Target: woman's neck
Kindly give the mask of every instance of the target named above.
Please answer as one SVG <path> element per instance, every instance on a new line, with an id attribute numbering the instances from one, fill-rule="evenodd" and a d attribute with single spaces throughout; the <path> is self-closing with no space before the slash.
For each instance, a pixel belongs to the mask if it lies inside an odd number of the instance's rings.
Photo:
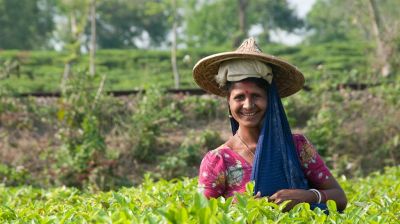
<path id="1" fill-rule="evenodd" d="M 238 131 L 237 132 L 240 136 L 249 146 L 253 148 L 256 144 L 257 144 L 260 132 L 260 129 L 258 128 L 251 128 L 239 127 Z"/>

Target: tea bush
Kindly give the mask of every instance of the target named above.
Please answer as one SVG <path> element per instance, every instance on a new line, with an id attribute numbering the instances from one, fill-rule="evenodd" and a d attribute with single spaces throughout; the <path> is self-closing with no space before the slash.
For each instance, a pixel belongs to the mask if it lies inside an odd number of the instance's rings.
<path id="1" fill-rule="evenodd" d="M 0 163 L 0 179 L 1 183 L 5 184 L 8 186 L 17 186 L 23 184 L 30 184 L 31 180 L 31 176 L 30 176 L 28 171 L 23 167 L 22 166 L 18 167 L 15 168 L 6 164 L 4 164 Z"/>
<path id="2" fill-rule="evenodd" d="M 188 120 L 193 120 L 198 121 L 200 120 L 209 122 L 214 119 L 221 117 L 227 113 L 227 104 L 225 99 L 221 99 L 214 96 L 209 96 L 188 96 L 183 99 L 180 103 L 182 108 L 185 112 L 186 118 Z"/>
<path id="3" fill-rule="evenodd" d="M 400 129 L 400 112 L 391 104 L 389 104 L 375 94 L 367 91 L 357 92 L 343 90 L 339 93 L 325 93 L 320 96 L 329 100 L 322 101 L 321 106 L 315 116 L 308 120 L 305 132 L 319 151 L 327 160 L 328 164 L 342 174 L 350 175 L 365 174 L 385 166 L 397 165 L 400 158 L 400 145 L 398 141 Z"/>
<path id="4" fill-rule="evenodd" d="M 164 90 L 159 87 L 151 87 L 146 90 L 146 94 L 142 94 L 132 117 L 132 128 L 130 128 L 130 132 L 132 140 L 132 151 L 134 156 L 140 160 L 151 161 L 154 157 L 154 150 L 158 148 L 158 143 L 157 139 L 160 135 L 162 130 L 165 130 L 176 126 L 183 116 L 181 112 L 177 107 L 177 103 L 170 98 L 164 96 Z"/>
<path id="5" fill-rule="evenodd" d="M 277 205 L 262 199 L 254 199 L 251 195 L 251 184 L 246 194 L 236 195 L 237 203 L 233 203 L 233 198 L 220 198 L 208 200 L 197 192 L 197 179 L 176 179 L 169 181 L 162 180 L 157 182 L 152 181 L 147 175 L 143 184 L 135 188 L 123 188 L 117 191 L 101 192 L 80 191 L 74 188 L 59 187 L 46 190 L 29 187 L 8 187 L 0 186 L 0 222 L 5 223 L 159 223 L 380 223 L 384 224 L 398 223 L 400 216 L 400 167 L 386 168 L 385 173 L 374 173 L 365 178 L 348 180 L 344 177 L 338 179 L 348 196 L 348 205 L 343 213 L 337 212 L 334 201 L 328 201 L 329 215 L 318 209 L 311 211 L 308 204 L 300 204 L 296 206 L 289 212 L 282 212 L 284 205 Z"/>
<path id="6" fill-rule="evenodd" d="M 201 133 L 197 134 L 193 132 L 188 133 L 185 139 L 177 150 L 173 150 L 167 154 L 160 157 L 160 161 L 157 172 L 152 175 L 159 178 L 169 179 L 176 178 L 182 176 L 196 176 L 198 171 L 198 167 L 201 161 L 204 154 L 208 151 L 216 148 L 224 142 L 221 138 L 218 132 L 210 130 L 206 130 Z"/>

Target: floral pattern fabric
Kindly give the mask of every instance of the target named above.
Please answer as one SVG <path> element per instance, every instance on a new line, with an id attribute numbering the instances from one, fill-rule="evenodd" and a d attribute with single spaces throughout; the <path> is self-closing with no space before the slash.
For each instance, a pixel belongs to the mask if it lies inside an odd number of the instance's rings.
<path id="1" fill-rule="evenodd" d="M 222 146 L 207 153 L 201 162 L 199 174 L 199 188 L 207 198 L 220 196 L 227 197 L 233 196 L 235 192 L 244 192 L 246 184 L 251 180 L 252 164 L 250 164 L 241 156 L 226 146 Z M 323 183 L 331 174 L 312 144 L 302 135 L 298 134 L 293 134 L 296 150 L 299 157 L 302 169 L 306 177 L 311 185 L 318 185 Z"/>

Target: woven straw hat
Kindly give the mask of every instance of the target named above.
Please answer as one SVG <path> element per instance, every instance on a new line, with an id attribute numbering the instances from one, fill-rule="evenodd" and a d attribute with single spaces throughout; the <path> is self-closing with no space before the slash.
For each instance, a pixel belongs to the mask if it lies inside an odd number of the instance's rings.
<path id="1" fill-rule="evenodd" d="M 226 91 L 219 87 L 215 79 L 221 62 L 232 59 L 254 59 L 265 63 L 271 66 L 274 77 L 273 79 L 277 86 L 279 94 L 281 98 L 289 96 L 299 91 L 304 86 L 304 75 L 294 66 L 285 61 L 274 56 L 265 54 L 260 50 L 255 41 L 254 38 L 249 38 L 244 41 L 239 48 L 234 51 L 215 54 L 204 58 L 197 62 L 193 69 L 193 76 L 196 83 L 203 89 L 210 93 L 220 96 L 226 96 Z"/>

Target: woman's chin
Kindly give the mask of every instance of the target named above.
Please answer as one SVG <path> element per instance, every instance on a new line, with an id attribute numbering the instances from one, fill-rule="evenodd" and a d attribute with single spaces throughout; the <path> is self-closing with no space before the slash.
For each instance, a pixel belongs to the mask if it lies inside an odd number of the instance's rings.
<path id="1" fill-rule="evenodd" d="M 254 119 L 249 120 L 243 120 L 239 121 L 239 125 L 243 127 L 253 128 L 257 127 L 258 129 L 260 126 L 260 119 Z"/>

